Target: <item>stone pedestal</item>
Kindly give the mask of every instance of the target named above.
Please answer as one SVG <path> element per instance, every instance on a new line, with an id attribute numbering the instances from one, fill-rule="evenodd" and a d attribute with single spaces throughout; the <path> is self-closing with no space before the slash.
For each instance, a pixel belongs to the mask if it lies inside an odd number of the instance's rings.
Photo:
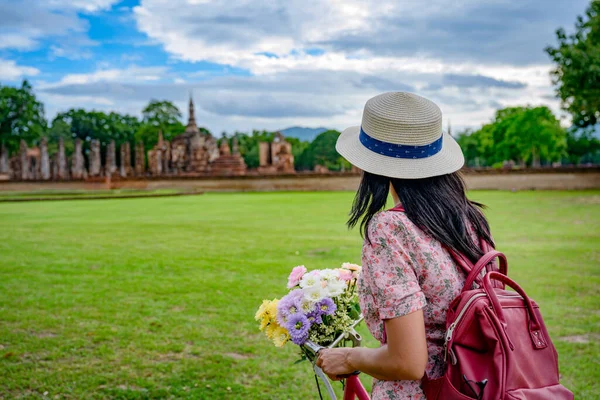
<path id="1" fill-rule="evenodd" d="M 109 142 L 107 147 L 105 165 L 105 175 L 108 177 L 113 175 L 117 171 L 116 156 L 116 149 L 114 140 Z"/>
<path id="2" fill-rule="evenodd" d="M 82 150 L 82 141 L 78 137 L 75 141 L 75 149 L 72 158 L 71 171 L 71 175 L 72 179 L 78 180 L 83 179 L 87 176 L 87 172 L 85 166 L 84 158 Z"/>
<path id="3" fill-rule="evenodd" d="M 46 137 L 43 137 L 40 142 L 40 178 L 44 180 L 48 180 L 51 178 L 50 161 L 48 151 L 48 142 Z"/>
<path id="4" fill-rule="evenodd" d="M 101 159 L 100 144 L 99 140 L 92 140 L 91 145 L 90 160 L 89 175 L 92 177 L 96 177 L 101 176 Z"/>

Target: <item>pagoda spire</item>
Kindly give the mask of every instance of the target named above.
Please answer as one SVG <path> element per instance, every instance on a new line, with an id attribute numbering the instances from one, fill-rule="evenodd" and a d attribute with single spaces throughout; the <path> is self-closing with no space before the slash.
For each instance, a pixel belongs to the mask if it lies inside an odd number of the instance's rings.
<path id="1" fill-rule="evenodd" d="M 189 112 L 188 123 L 186 127 L 185 132 L 189 134 L 193 134 L 199 132 L 195 119 L 194 106 L 192 95 L 191 91 L 190 90 L 189 105 Z"/>
<path id="2" fill-rule="evenodd" d="M 196 126 L 195 116 L 193 99 L 192 98 L 192 94 L 190 91 L 189 104 L 189 113 L 188 126 Z"/>

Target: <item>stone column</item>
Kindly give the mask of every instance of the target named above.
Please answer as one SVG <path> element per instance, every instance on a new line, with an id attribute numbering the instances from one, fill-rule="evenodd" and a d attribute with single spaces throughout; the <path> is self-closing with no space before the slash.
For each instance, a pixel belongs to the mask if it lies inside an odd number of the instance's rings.
<path id="1" fill-rule="evenodd" d="M 60 136 L 58 144 L 57 165 L 57 178 L 60 180 L 68 179 L 68 174 L 67 159 L 65 154 L 64 139 Z"/>
<path id="2" fill-rule="evenodd" d="M 49 180 L 51 176 L 50 161 L 48 151 L 48 142 L 46 137 L 42 137 L 40 143 L 40 175 L 41 179 L 45 180 Z"/>
<path id="3" fill-rule="evenodd" d="M 0 147 L 0 174 L 9 174 L 10 170 L 9 165 L 8 152 L 4 143 L 2 143 Z"/>
<path id="4" fill-rule="evenodd" d="M 239 144 L 237 139 L 238 138 L 234 136 L 232 142 L 232 154 L 235 155 L 240 155 Z"/>
<path id="5" fill-rule="evenodd" d="M 100 144 L 99 140 L 96 139 L 91 141 L 90 163 L 89 176 L 96 177 L 101 175 L 101 161 Z"/>
<path id="6" fill-rule="evenodd" d="M 126 177 L 130 175 L 132 171 L 131 164 L 131 154 L 129 142 L 121 143 L 120 150 L 121 161 L 120 166 L 120 173 L 121 177 Z"/>
<path id="7" fill-rule="evenodd" d="M 78 137 L 75 141 L 75 149 L 72 158 L 71 175 L 73 179 L 83 179 L 87 175 L 85 171 L 84 159 L 82 151 L 82 141 Z"/>
<path id="8" fill-rule="evenodd" d="M 117 171 L 116 156 L 116 149 L 114 140 L 111 140 L 108 145 L 106 154 L 105 167 L 106 171 L 105 172 L 106 176 L 111 176 Z"/>
<path id="9" fill-rule="evenodd" d="M 143 142 L 138 142 L 135 146 L 135 174 L 138 176 L 143 176 L 145 173 L 145 161 L 144 146 Z"/>
<path id="10" fill-rule="evenodd" d="M 20 178 L 21 180 L 25 180 L 29 179 L 29 164 L 27 154 L 27 146 L 24 140 L 21 140 L 20 143 L 19 158 L 20 156 L 20 170 L 21 174 Z"/>

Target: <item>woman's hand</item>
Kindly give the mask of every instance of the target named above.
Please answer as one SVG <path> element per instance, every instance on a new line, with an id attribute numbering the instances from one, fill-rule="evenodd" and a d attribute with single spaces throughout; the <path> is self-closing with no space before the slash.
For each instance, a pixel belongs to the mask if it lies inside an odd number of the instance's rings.
<path id="1" fill-rule="evenodd" d="M 318 353 L 319 355 L 316 363 L 331 380 L 341 380 L 347 375 L 352 374 L 356 369 L 351 366 L 349 362 L 349 355 L 353 348 L 334 348 L 332 349 L 323 349 Z"/>

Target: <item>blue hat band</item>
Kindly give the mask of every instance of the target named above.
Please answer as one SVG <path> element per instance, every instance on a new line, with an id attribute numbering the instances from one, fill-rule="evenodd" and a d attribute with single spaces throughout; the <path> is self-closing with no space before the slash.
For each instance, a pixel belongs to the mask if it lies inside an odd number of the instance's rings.
<path id="1" fill-rule="evenodd" d="M 408 159 L 420 159 L 430 157 L 438 153 L 442 150 L 443 140 L 443 135 L 435 141 L 429 144 L 416 146 L 414 145 L 407 145 L 384 142 L 369 136 L 361 127 L 359 137 L 361 144 L 373 152 L 390 157 Z"/>

